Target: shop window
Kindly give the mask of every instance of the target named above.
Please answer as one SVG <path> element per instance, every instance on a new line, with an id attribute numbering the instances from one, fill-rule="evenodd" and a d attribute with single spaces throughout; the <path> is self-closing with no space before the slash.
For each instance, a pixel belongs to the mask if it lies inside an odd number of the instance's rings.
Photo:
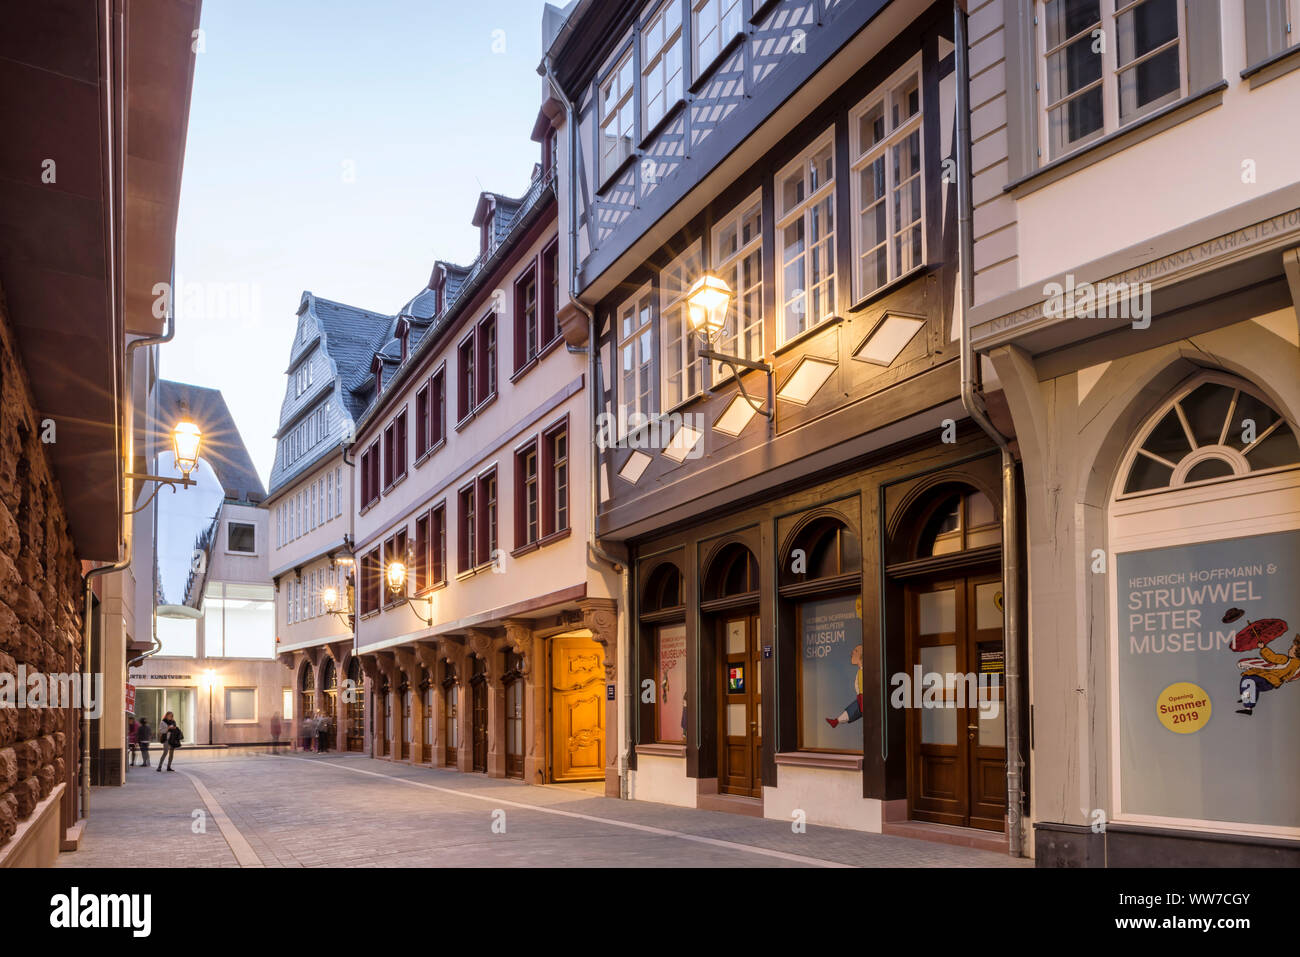
<path id="1" fill-rule="evenodd" d="M 782 622 L 794 628 L 795 682 L 798 718 L 797 747 L 801 750 L 849 753 L 862 753 L 861 719 L 863 704 L 861 594 L 861 554 L 857 536 L 846 524 L 830 514 L 814 518 L 795 536 L 784 558 L 781 572 Z"/>
<path id="2" fill-rule="evenodd" d="M 1257 472 L 1300 465 L 1300 451 L 1295 432 L 1269 404 L 1252 393 L 1222 382 L 1204 382 L 1173 400 L 1148 429 L 1131 455 L 1123 485 L 1123 496 L 1160 491 L 1197 483 L 1219 481 Z"/>
<path id="3" fill-rule="evenodd" d="M 685 744 L 687 737 L 688 692 L 687 677 L 687 648 L 682 575 L 675 563 L 664 561 L 652 570 L 643 586 L 640 605 L 642 645 L 640 655 L 641 673 L 644 678 L 653 680 L 655 688 L 654 700 L 642 702 L 642 727 L 650 730 L 643 733 L 643 740 L 667 744 Z"/>

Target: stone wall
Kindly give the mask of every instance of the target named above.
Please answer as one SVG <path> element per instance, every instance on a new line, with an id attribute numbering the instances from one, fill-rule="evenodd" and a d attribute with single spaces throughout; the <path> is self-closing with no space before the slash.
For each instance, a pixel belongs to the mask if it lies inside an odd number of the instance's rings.
<path id="1" fill-rule="evenodd" d="M 0 290 L 0 672 L 16 676 L 18 665 L 26 665 L 28 673 L 76 673 L 81 663 L 80 569 L 67 526 L 60 486 L 51 469 L 41 438 L 41 422 Z M 78 765 L 78 712 L 68 708 L 18 709 L 0 707 L 0 855 L 18 826 L 61 780 L 68 782 L 71 795 Z"/>

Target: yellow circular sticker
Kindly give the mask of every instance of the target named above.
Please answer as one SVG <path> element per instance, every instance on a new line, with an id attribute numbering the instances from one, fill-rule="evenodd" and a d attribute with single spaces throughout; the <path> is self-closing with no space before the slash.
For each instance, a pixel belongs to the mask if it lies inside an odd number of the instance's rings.
<path id="1" fill-rule="evenodd" d="M 1188 682 L 1178 682 L 1167 687 L 1157 696 L 1156 713 L 1163 726 L 1176 733 L 1185 734 L 1195 733 L 1205 727 L 1211 715 L 1211 703 L 1208 693 L 1198 685 Z"/>

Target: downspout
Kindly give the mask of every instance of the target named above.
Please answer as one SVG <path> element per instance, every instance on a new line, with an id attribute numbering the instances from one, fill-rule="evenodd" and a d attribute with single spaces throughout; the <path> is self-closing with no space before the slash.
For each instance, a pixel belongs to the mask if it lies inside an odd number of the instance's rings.
<path id="1" fill-rule="evenodd" d="M 592 431 L 598 434 L 596 427 L 600 414 L 600 383 L 597 342 L 598 333 L 595 314 L 581 299 L 578 292 L 577 173 L 576 161 L 578 142 L 576 107 L 555 78 L 551 56 L 547 54 L 543 63 L 545 75 L 553 91 L 564 105 L 567 137 L 567 183 L 569 284 L 570 301 L 587 317 L 589 332 L 587 350 L 588 359 L 587 390 L 589 394 L 589 420 Z M 628 622 L 630 575 L 625 562 L 604 550 L 599 543 L 596 530 L 599 504 L 599 449 L 595 439 L 589 443 L 589 466 L 588 553 L 610 565 L 620 576 L 620 613 L 616 615 L 618 634 L 619 673 L 624 676 L 623 714 L 624 732 L 619 758 L 620 798 L 629 799 L 629 758 L 632 749 L 633 687 L 630 671 L 630 626 Z"/>
<path id="2" fill-rule="evenodd" d="M 95 577 L 127 569 L 131 565 L 133 554 L 133 531 L 134 517 L 124 513 L 123 540 L 119 553 L 121 557 L 117 563 L 97 567 L 85 572 L 82 581 L 84 607 L 83 618 L 83 688 L 88 687 L 93 675 L 92 662 L 92 582 Z M 124 471 L 132 470 L 134 461 L 134 440 L 135 430 L 133 397 L 134 383 L 134 353 L 142 347 L 170 342 L 175 332 L 174 303 L 169 301 L 167 331 L 161 336 L 136 339 L 126 344 L 123 380 L 124 399 L 120 399 L 124 412 Z M 90 718 L 88 710 L 83 708 L 82 733 L 81 817 L 88 817 L 90 789 Z M 127 477 L 124 481 L 123 496 L 123 511 L 129 511 L 128 506 L 134 503 L 135 482 Z M 153 654 L 159 649 L 155 634 Z M 174 294 L 174 263 L 171 289 Z"/>
<path id="3" fill-rule="evenodd" d="M 1015 461 L 1008 442 L 989 420 L 979 385 L 979 371 L 971 343 L 969 317 L 974 300 L 971 153 L 969 71 L 967 44 L 967 16 L 959 2 L 954 3 L 954 35 L 956 78 L 956 141 L 961 309 L 961 399 L 966 412 L 1000 448 L 1002 473 L 1002 571 L 1004 594 L 1005 717 L 1007 764 L 1008 832 L 1010 855 L 1023 856 L 1023 791 L 1020 723 L 1022 708 L 1020 682 L 1020 593 L 1019 582 L 1020 564 Z"/>

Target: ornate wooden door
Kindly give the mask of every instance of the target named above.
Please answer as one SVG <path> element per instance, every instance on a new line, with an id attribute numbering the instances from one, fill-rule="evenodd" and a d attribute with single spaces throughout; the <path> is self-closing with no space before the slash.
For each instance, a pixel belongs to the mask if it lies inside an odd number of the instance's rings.
<path id="1" fill-rule="evenodd" d="M 719 740 L 720 760 L 718 784 L 720 792 L 762 798 L 761 763 L 761 661 L 757 645 L 758 622 L 756 617 L 739 615 L 719 620 L 720 676 Z"/>
<path id="2" fill-rule="evenodd" d="M 556 781 L 604 780 L 604 737 L 605 693 L 603 648 L 591 638 L 580 636 L 560 636 L 551 639 L 552 683 L 552 777 Z"/>

